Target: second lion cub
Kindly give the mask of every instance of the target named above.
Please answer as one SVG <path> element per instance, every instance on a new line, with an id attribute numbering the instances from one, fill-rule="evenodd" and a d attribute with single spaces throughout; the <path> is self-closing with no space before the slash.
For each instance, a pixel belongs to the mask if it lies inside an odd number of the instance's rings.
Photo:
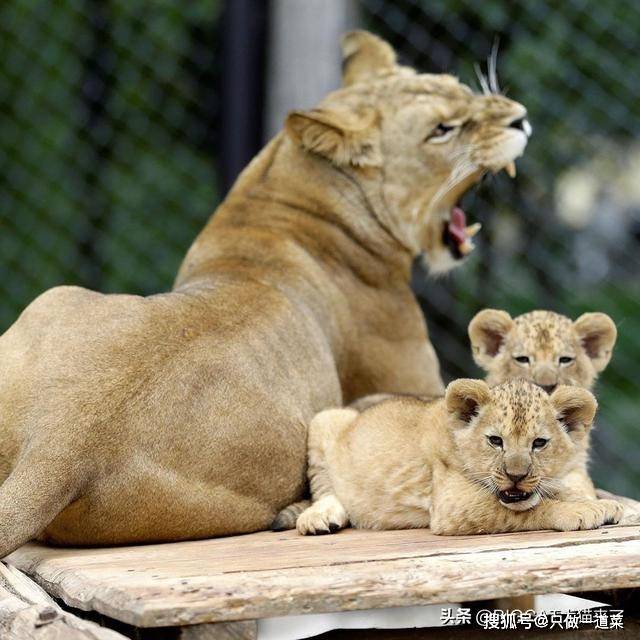
<path id="1" fill-rule="evenodd" d="M 597 404 L 592 394 L 583 388 L 560 386 L 550 395 L 528 381 L 515 380 L 490 388 L 484 381 L 461 379 L 449 384 L 444 398 L 430 402 L 408 397 L 390 398 L 360 413 L 350 408 L 323 411 L 314 418 L 309 428 L 309 475 L 313 504 L 298 517 L 297 528 L 302 535 L 334 532 L 351 522 L 354 527 L 376 529 L 430 527 L 434 533 L 455 535 L 545 529 L 572 530 L 593 528 L 620 520 L 623 505 L 613 500 L 587 500 L 565 488 L 559 480 L 583 459 Z"/>

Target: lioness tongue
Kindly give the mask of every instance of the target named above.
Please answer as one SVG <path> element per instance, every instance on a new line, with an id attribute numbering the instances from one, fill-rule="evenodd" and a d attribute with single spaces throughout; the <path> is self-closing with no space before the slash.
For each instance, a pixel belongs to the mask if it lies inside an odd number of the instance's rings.
<path id="1" fill-rule="evenodd" d="M 450 235 L 461 245 L 466 240 L 466 216 L 463 210 L 459 207 L 456 206 L 452 208 L 448 229 Z"/>

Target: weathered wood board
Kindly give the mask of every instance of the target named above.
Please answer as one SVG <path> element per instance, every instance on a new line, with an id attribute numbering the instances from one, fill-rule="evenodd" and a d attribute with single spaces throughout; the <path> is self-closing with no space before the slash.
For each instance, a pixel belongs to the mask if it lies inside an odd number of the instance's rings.
<path id="1" fill-rule="evenodd" d="M 244 536 L 169 544 L 97 549 L 59 549 L 30 543 L 12 554 L 7 560 L 72 607 L 96 611 L 136 626 L 172 626 L 232 620 L 250 620 L 273 616 L 474 600 L 536 593 L 590 591 L 640 586 L 640 526 L 634 525 L 571 533 L 543 532 L 461 537 L 440 537 L 423 530 L 377 532 L 348 530 L 332 536 L 300 537 L 294 532 L 276 533 L 266 532 Z"/>
<path id="2" fill-rule="evenodd" d="M 30 580 L 14 567 L 0 563 L 0 639 L 5 640 L 127 640 L 124 636 L 111 630 L 103 628 L 92 622 L 81 619 L 64 610 L 36 584 Z"/>

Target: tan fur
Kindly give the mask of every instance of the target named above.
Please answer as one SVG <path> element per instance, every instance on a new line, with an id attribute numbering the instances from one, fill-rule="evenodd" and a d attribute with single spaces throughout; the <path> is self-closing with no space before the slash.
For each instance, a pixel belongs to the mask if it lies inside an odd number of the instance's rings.
<path id="1" fill-rule="evenodd" d="M 429 341 L 424 320 L 409 285 L 412 260 L 424 248 L 435 271 L 459 264 L 442 242 L 442 228 L 460 194 L 486 170 L 498 170 L 524 151 L 527 135 L 509 124 L 526 114 L 522 106 L 501 96 L 477 96 L 451 76 L 422 75 L 398 66 L 388 44 L 359 31 L 346 37 L 345 86 L 327 97 L 315 110 L 292 113 L 282 132 L 252 161 L 187 254 L 172 292 L 147 298 L 123 295 L 103 295 L 74 287 L 55 288 L 35 300 L 0 340 L 0 469 L 8 476 L 0 488 L 0 558 L 33 536 L 63 544 L 104 544 L 186 539 L 265 529 L 282 507 L 302 497 L 305 481 L 307 423 L 317 411 L 373 392 L 441 393 L 443 388 L 435 353 Z M 426 139 L 441 121 L 462 124 L 445 143 Z"/>
<path id="2" fill-rule="evenodd" d="M 603 313 L 585 313 L 575 321 L 554 312 L 538 310 L 523 314 L 513 319 L 504 311 L 485 309 L 477 314 L 470 323 L 468 330 L 474 358 L 477 364 L 487 372 L 487 381 L 491 386 L 516 377 L 522 377 L 544 387 L 551 388 L 558 384 L 577 385 L 591 390 L 598 374 L 605 369 L 611 357 L 617 334 L 616 326 L 609 316 Z M 529 357 L 529 363 L 518 363 L 516 357 Z M 564 364 L 559 361 L 563 357 L 572 357 L 572 361 Z"/>
<path id="3" fill-rule="evenodd" d="M 596 408 L 595 398 L 585 389 L 560 385 L 551 396 L 527 381 L 516 380 L 491 388 L 479 380 L 457 380 L 448 386 L 445 398 L 429 403 L 417 399 L 401 398 L 386 400 L 359 414 L 353 408 L 320 412 L 311 423 L 309 433 L 309 473 L 313 504 L 298 517 L 297 528 L 301 534 L 330 533 L 351 523 L 355 527 L 377 529 L 430 527 L 436 534 L 456 535 L 544 529 L 572 530 L 594 528 L 621 518 L 622 505 L 612 500 L 587 500 L 564 486 L 561 479 L 580 464 Z M 505 504 L 497 493 L 514 486 L 532 495 L 523 502 Z M 540 437 L 549 440 L 541 449 L 535 449 L 534 441 Z M 502 437 L 502 446 L 491 445 L 489 436 Z"/>
<path id="4" fill-rule="evenodd" d="M 617 336 L 617 331 L 614 322 L 605 313 L 585 313 L 574 322 L 565 316 L 549 311 L 538 310 L 521 315 L 513 319 L 504 311 L 485 309 L 477 314 L 470 323 L 468 329 L 474 358 L 479 366 L 487 371 L 487 382 L 491 385 L 498 384 L 514 378 L 525 378 L 551 391 L 559 384 L 580 386 L 590 390 L 597 376 L 608 365 Z M 569 475 L 564 482 L 591 499 L 596 497 L 595 489 L 587 471 L 587 457 L 586 452 L 581 467 Z M 527 357 L 530 362 L 522 363 L 515 359 Z M 563 363 L 561 358 L 572 358 L 571 362 Z"/>

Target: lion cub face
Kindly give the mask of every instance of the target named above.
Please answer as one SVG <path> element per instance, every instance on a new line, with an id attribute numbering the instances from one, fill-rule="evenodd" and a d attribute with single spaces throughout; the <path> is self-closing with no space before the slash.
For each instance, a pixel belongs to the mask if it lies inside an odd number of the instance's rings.
<path id="1" fill-rule="evenodd" d="M 445 398 L 447 408 L 451 415 L 455 442 L 465 473 L 470 480 L 486 489 L 506 508 L 521 511 L 535 507 L 543 497 L 552 497 L 561 486 L 558 480 L 586 445 L 597 406 L 596 400 L 590 392 L 579 387 L 559 386 L 550 396 L 538 386 L 519 378 L 491 388 L 485 382 L 474 380 L 458 380 L 448 386 Z"/>
<path id="2" fill-rule="evenodd" d="M 358 184 L 371 213 L 384 230 L 415 255 L 424 250 L 431 270 L 443 271 L 459 263 L 473 248 L 472 237 L 479 229 L 479 225 L 467 226 L 465 214 L 458 204 L 464 193 L 488 171 L 496 172 L 505 167 L 509 175 L 515 175 L 514 160 L 524 152 L 531 129 L 523 106 L 495 92 L 476 94 L 452 76 L 419 73 L 396 63 L 396 55 L 389 44 L 369 33 L 358 31 L 347 34 L 343 41 L 343 88 L 330 94 L 315 110 L 292 112 L 287 119 L 285 128 L 290 137 L 304 149 L 327 159 Z"/>
<path id="3" fill-rule="evenodd" d="M 616 327 L 610 317 L 602 313 L 585 313 L 575 321 L 551 311 L 533 311 L 512 319 L 507 312 L 489 309 L 480 312 L 472 319 L 468 329 L 475 362 L 488 373 L 487 382 L 491 385 L 515 378 L 526 378 L 551 393 L 558 385 L 575 385 L 590 389 L 599 373 L 606 367 L 610 359 L 617 335 Z"/>

